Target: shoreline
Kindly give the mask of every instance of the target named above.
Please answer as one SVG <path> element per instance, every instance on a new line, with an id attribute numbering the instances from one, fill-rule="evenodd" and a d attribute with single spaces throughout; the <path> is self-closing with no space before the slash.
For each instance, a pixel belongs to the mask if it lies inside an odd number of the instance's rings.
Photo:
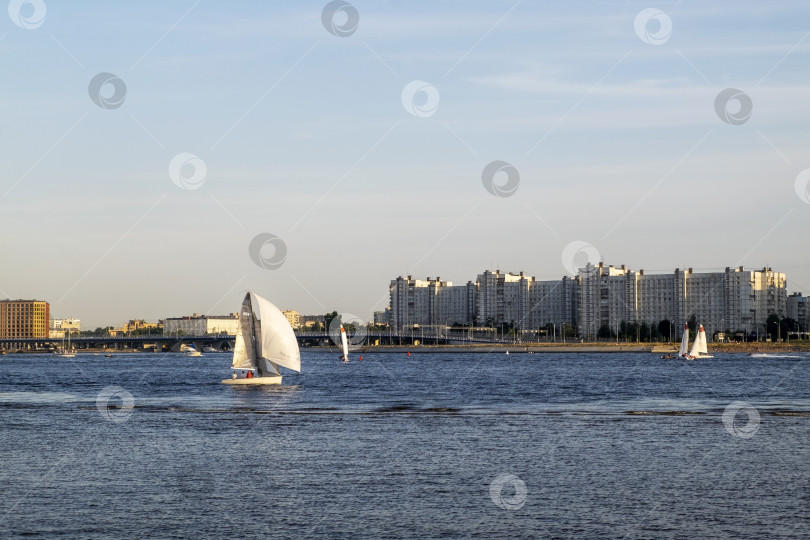
<path id="1" fill-rule="evenodd" d="M 612 343 L 587 342 L 566 344 L 558 343 L 453 345 L 385 346 L 356 347 L 349 352 L 363 354 L 371 352 L 404 351 L 417 354 L 423 353 L 503 352 L 514 354 L 539 353 L 641 353 L 658 354 L 677 353 L 678 344 Z M 810 352 L 810 341 L 805 341 L 800 344 L 788 343 L 726 343 L 709 345 L 709 353 L 767 353 Z"/>
<path id="2" fill-rule="evenodd" d="M 677 352 L 678 345 L 666 343 L 618 343 L 587 342 L 577 343 L 483 344 L 455 345 L 390 345 L 352 346 L 350 352 L 354 354 L 366 354 L 376 352 L 440 353 L 507 352 L 511 354 L 544 353 L 637 353 L 664 354 Z M 709 353 L 767 353 L 810 352 L 810 341 L 772 343 L 762 342 L 732 343 L 715 343 L 709 345 Z M 139 354 L 167 354 L 168 352 L 157 352 L 153 350 L 127 349 L 118 350 L 112 349 L 81 349 L 75 351 L 77 355 L 113 356 Z M 27 355 L 35 354 L 50 355 L 51 351 L 13 351 L 7 350 L 4 356 Z M 337 347 L 301 347 L 302 350 L 332 352 L 338 351 Z M 204 353 L 205 355 L 218 354 L 230 354 L 230 351 Z"/>

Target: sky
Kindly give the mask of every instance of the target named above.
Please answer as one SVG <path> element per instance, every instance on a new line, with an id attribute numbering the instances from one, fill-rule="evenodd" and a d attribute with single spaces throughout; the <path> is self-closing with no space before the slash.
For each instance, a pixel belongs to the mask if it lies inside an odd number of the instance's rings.
<path id="1" fill-rule="evenodd" d="M 787 274 L 789 292 L 810 293 L 810 69 L 810 4 L 802 1 L 635 2 L 434 1 L 270 2 L 258 1 L 86 2 L 11 0 L 0 29 L 0 297 L 48 300 L 53 317 L 80 317 L 85 328 L 200 313 L 236 312 L 246 289 L 262 295 L 280 307 L 314 315 L 334 310 L 365 319 L 387 306 L 389 281 L 403 274 L 465 283 L 487 269 L 526 273 L 545 280 L 558 279 L 587 262 L 603 262 L 653 273 L 691 267 L 698 271 L 769 267 Z"/>

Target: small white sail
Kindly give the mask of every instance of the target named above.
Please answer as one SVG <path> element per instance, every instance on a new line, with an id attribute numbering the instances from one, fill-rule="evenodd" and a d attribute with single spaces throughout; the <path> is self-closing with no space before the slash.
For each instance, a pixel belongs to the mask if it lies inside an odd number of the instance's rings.
<path id="1" fill-rule="evenodd" d="M 698 353 L 701 355 L 708 355 L 707 340 L 705 331 L 703 326 L 700 325 L 697 339 L 698 343 Z"/>
<path id="2" fill-rule="evenodd" d="M 282 312 L 268 300 L 254 294 L 255 298 L 258 305 L 261 331 L 260 342 L 260 356 L 274 365 L 281 366 L 295 371 L 300 372 L 300 352 L 295 334 L 289 322 Z"/>
<path id="3" fill-rule="evenodd" d="M 343 355 L 343 360 L 344 362 L 349 360 L 348 355 L 348 347 L 347 336 L 344 328 L 341 324 L 341 343 Z"/>
<path id="4" fill-rule="evenodd" d="M 689 331 L 688 324 L 685 324 L 684 327 L 682 339 L 678 354 L 679 357 L 686 356 L 688 353 L 688 347 Z"/>
<path id="5" fill-rule="evenodd" d="M 700 355 L 699 351 L 700 349 L 700 341 L 699 337 L 700 333 L 698 331 L 698 335 L 697 335 L 689 353 L 689 357 L 693 357 L 692 358 L 696 357 Z"/>

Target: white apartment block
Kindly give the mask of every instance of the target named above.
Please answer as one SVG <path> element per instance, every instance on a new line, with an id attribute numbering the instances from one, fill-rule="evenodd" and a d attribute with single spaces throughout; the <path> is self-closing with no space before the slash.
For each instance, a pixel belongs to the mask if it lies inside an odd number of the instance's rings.
<path id="1" fill-rule="evenodd" d="M 565 323 L 577 326 L 580 337 L 594 339 L 600 328 L 606 326 L 615 332 L 623 322 L 645 323 L 656 328 L 661 321 L 671 321 L 675 329 L 672 337 L 679 340 L 684 325 L 693 315 L 705 328 L 708 336 L 727 330 L 752 334 L 763 331 L 766 318 L 773 313 L 785 317 L 788 307 L 785 273 L 773 272 L 769 267 L 754 271 L 738 267 L 719 272 L 697 272 L 677 269 L 667 274 L 645 274 L 643 270 L 635 271 L 624 266 L 617 267 L 601 264 L 582 267 L 578 276 L 554 281 L 539 281 L 528 275 L 486 270 L 477 276 L 476 282 L 459 287 L 438 278 L 422 280 L 399 277 L 390 283 L 390 312 L 392 326 L 396 331 L 415 324 L 450 326 L 457 323 L 481 326 L 511 323 L 520 330 L 543 328 L 549 324 L 557 326 Z M 808 310 L 801 296 L 791 298 L 791 310 L 807 314 Z"/>
<path id="2" fill-rule="evenodd" d="M 551 324 L 559 327 L 565 324 L 576 326 L 578 309 L 579 278 L 571 278 L 567 276 L 560 280 L 550 281 L 534 281 L 530 289 L 529 298 L 528 329 L 538 329 Z"/>
<path id="3" fill-rule="evenodd" d="M 534 282 L 534 278 L 525 276 L 523 272 L 517 274 L 507 273 L 503 274 L 497 269 L 494 273 L 488 270 L 478 275 L 476 283 L 478 302 L 477 300 L 476 320 L 478 325 L 497 324 L 503 322 L 513 323 L 516 328 L 522 329 L 529 328 L 528 315 L 531 307 L 531 303 L 529 291 Z"/>
<path id="4" fill-rule="evenodd" d="M 769 267 L 758 271 L 746 270 L 742 267 L 726 268 L 724 272 L 697 273 L 690 269 L 683 271 L 677 269 L 671 274 L 644 275 L 643 269 L 637 273 L 625 268 L 606 267 L 601 263 L 597 266 L 588 265 L 579 272 L 583 284 L 580 289 L 579 312 L 580 335 L 593 337 L 601 326 L 616 330 L 622 321 L 644 323 L 655 325 L 664 320 L 672 320 L 679 337 L 685 322 L 694 315 L 698 323 L 703 325 L 710 339 L 715 332 L 727 330 L 754 333 L 763 328 L 769 314 L 774 313 L 783 316 L 786 312 L 786 274 L 773 272 Z"/>
<path id="5" fill-rule="evenodd" d="M 800 332 L 806 332 L 810 331 L 810 299 L 803 297 L 801 293 L 793 293 L 786 298 L 786 316 L 798 322 Z"/>
<path id="6" fill-rule="evenodd" d="M 413 279 L 411 275 L 404 278 L 401 276 L 390 282 L 389 291 L 390 297 L 389 310 L 390 324 L 396 331 L 415 325 L 432 325 L 451 326 L 456 323 L 469 324 L 474 316 L 475 296 L 474 285 L 469 281 L 467 285 L 453 286 L 452 282 L 442 281 L 440 277 L 433 279 L 429 277 L 425 280 Z"/>
<path id="7" fill-rule="evenodd" d="M 50 330 L 69 330 L 73 333 L 81 332 L 81 320 L 73 317 L 62 319 L 51 319 L 49 324 Z"/>

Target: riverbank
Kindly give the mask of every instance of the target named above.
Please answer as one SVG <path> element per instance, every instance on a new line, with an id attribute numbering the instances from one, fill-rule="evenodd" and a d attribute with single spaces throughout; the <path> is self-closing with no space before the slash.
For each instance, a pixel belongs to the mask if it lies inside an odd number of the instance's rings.
<path id="1" fill-rule="evenodd" d="M 582 343 L 544 343 L 522 344 L 490 344 L 458 345 L 380 346 L 353 347 L 351 352 L 362 354 L 372 352 L 395 351 L 406 351 L 414 354 L 443 352 L 452 353 L 477 352 L 500 352 L 513 354 L 528 353 L 627 353 L 627 352 L 664 354 L 677 352 L 679 344 L 659 343 L 645 343 L 586 342 Z M 804 341 L 773 343 L 758 342 L 740 343 L 714 343 L 709 345 L 709 353 L 765 353 L 810 352 L 810 341 Z M 337 347 L 329 349 L 337 352 Z M 312 349 L 324 349 L 321 347 Z"/>
<path id="2" fill-rule="evenodd" d="M 375 352 L 401 351 L 415 354 L 426 353 L 445 353 L 498 352 L 514 354 L 527 353 L 646 353 L 662 354 L 673 353 L 678 349 L 678 344 L 658 343 L 577 342 L 573 343 L 488 344 L 450 345 L 405 345 L 351 346 L 351 353 L 364 354 Z M 709 353 L 767 353 L 810 352 L 810 340 L 774 343 L 759 342 L 737 343 L 713 343 L 709 345 Z M 155 354 L 155 350 L 131 349 L 82 349 L 74 352 L 81 355 L 114 355 L 146 353 Z M 50 351 L 6 350 L 3 355 L 30 354 L 50 354 Z M 302 351 L 338 351 L 337 347 L 302 347 Z M 203 354 L 230 354 L 209 352 Z"/>

